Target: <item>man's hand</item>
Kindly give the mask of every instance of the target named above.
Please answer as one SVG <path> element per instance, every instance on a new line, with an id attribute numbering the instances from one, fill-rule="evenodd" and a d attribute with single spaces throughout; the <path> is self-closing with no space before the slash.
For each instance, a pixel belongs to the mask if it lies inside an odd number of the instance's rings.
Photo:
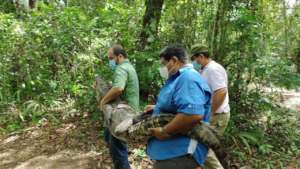
<path id="1" fill-rule="evenodd" d="M 103 111 L 105 103 L 103 101 L 103 99 L 102 99 L 99 104 L 99 107 L 101 111 Z"/>
<path id="2" fill-rule="evenodd" d="M 164 132 L 163 128 L 150 128 L 148 129 L 150 133 L 151 132 L 153 136 L 154 136 L 158 139 L 161 140 L 165 140 L 171 138 L 171 136 L 165 132 Z"/>
<path id="3" fill-rule="evenodd" d="M 144 108 L 144 112 L 147 113 L 152 111 L 155 107 L 155 105 L 148 105 Z"/>

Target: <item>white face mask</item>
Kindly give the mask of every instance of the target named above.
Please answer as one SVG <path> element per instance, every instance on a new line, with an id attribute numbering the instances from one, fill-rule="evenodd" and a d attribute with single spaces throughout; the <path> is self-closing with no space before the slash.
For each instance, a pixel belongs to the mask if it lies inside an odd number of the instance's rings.
<path id="1" fill-rule="evenodd" d="M 161 66 L 159 69 L 160 75 L 162 78 L 167 79 L 168 79 L 169 75 L 168 70 L 166 66 Z"/>

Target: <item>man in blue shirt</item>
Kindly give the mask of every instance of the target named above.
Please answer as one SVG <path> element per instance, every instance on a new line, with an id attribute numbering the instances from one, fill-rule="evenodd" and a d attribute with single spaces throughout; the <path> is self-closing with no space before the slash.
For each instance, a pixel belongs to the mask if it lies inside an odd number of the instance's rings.
<path id="1" fill-rule="evenodd" d="M 201 143 L 184 135 L 196 124 L 200 121 L 208 122 L 209 121 L 211 101 L 211 92 L 209 86 L 199 74 L 192 66 L 187 65 L 187 54 L 185 48 L 178 46 L 168 46 L 161 51 L 160 55 L 162 67 L 161 67 L 160 72 L 163 77 L 167 78 L 165 85 L 161 88 L 156 105 L 150 105 L 145 108 L 146 111 L 153 110 L 154 114 L 155 115 L 159 116 L 160 113 L 171 113 L 176 114 L 175 118 L 172 121 L 162 128 L 154 128 L 150 129 L 154 137 L 149 140 L 147 146 L 147 153 L 151 159 L 155 160 L 154 169 L 166 169 L 173 168 L 188 169 L 195 168 L 203 165 L 207 155 L 208 147 Z"/>

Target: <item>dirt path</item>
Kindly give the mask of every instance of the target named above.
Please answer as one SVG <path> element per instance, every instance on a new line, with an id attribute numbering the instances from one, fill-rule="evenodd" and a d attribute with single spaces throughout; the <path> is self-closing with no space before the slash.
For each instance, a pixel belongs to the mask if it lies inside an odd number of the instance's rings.
<path id="1" fill-rule="evenodd" d="M 288 113 L 288 115 L 290 118 L 290 120 L 295 122 L 298 134 L 299 132 L 300 134 L 300 122 L 299 124 L 300 116 L 300 92 L 292 91 L 286 91 L 281 94 L 281 106 L 285 107 L 289 109 L 293 110 Z"/>
<path id="2" fill-rule="evenodd" d="M 288 91 L 281 94 L 282 95 L 281 99 L 282 103 L 282 105 L 293 110 L 295 110 L 300 111 L 300 92 L 290 91 Z M 295 115 L 298 117 L 300 117 L 300 113 L 299 113 Z"/>
<path id="3" fill-rule="evenodd" d="M 66 121 L 61 125 L 51 125 L 51 123 L 46 122 L 41 126 L 37 126 L 29 128 L 21 134 L 17 134 L 0 138 L 0 168 L 3 169 L 110 169 L 112 168 L 108 150 L 102 138 L 99 126 L 102 126 L 98 123 L 93 124 L 88 120 L 82 120 L 82 117 L 77 117 L 70 120 Z M 146 169 L 151 167 L 151 161 L 147 158 L 145 158 L 143 153 L 137 149 L 132 149 L 130 156 L 131 165 L 133 169 Z"/>

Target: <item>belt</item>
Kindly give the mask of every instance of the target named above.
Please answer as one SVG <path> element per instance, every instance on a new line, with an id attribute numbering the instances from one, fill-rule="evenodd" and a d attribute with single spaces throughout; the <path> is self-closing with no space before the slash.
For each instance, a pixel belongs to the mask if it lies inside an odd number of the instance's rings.
<path id="1" fill-rule="evenodd" d="M 215 113 L 212 115 L 219 115 L 228 113 L 230 112 L 223 112 L 219 113 Z"/>

